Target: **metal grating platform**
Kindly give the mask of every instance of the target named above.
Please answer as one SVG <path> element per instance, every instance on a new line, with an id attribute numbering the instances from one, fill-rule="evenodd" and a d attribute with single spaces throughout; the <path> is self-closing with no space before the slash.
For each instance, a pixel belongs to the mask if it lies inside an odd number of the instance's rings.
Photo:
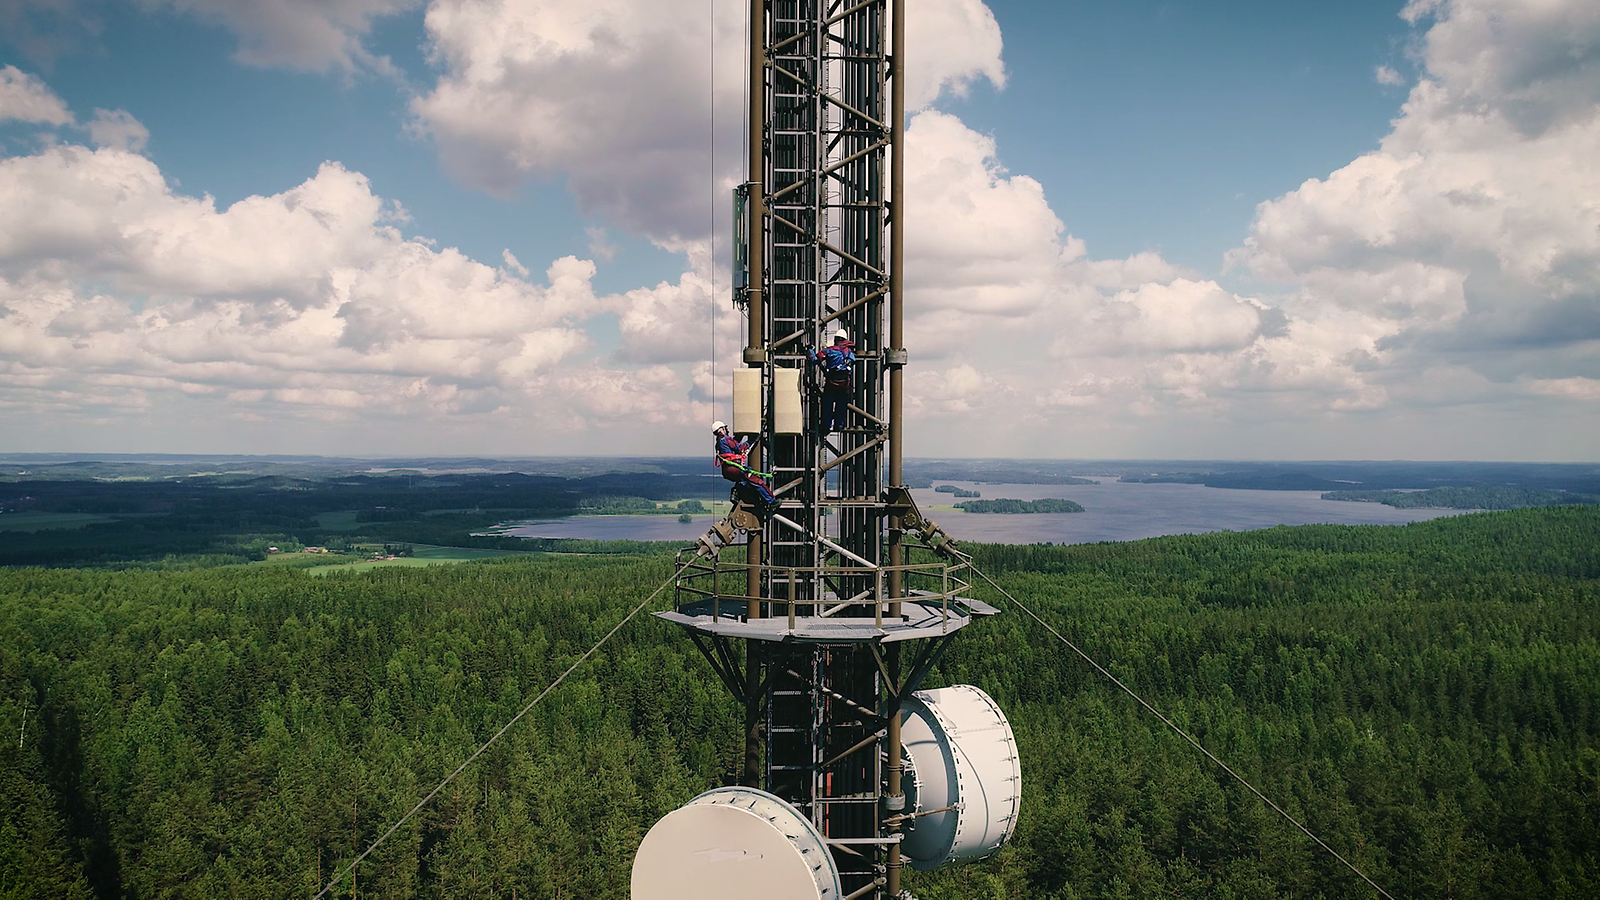
<path id="1" fill-rule="evenodd" d="M 742 615 L 743 603 L 707 600 L 682 605 L 675 610 L 654 613 L 657 617 L 702 634 L 738 639 L 821 644 L 872 643 L 884 644 L 907 640 L 931 638 L 951 633 L 967 625 L 975 618 L 996 614 L 999 610 L 981 601 L 963 598 L 947 607 L 937 602 L 924 602 L 913 597 L 902 601 L 899 621 L 884 617 L 851 617 L 787 616 L 781 603 L 773 603 L 774 615 L 765 618 L 749 619 Z"/>

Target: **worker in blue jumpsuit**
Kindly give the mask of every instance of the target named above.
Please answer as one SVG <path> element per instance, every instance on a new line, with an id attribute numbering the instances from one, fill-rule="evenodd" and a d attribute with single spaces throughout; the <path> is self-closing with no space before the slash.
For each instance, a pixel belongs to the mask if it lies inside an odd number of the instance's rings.
<path id="1" fill-rule="evenodd" d="M 733 436 L 724 422 L 716 421 L 712 425 L 716 446 L 715 464 L 719 466 L 723 477 L 740 487 L 749 486 L 740 492 L 746 501 L 758 506 L 762 517 L 769 515 L 778 504 L 764 478 L 748 466 L 748 455 L 752 446 L 751 442 Z M 749 495 L 753 491 L 757 500 L 751 500 Z"/>
<path id="2" fill-rule="evenodd" d="M 823 369 L 822 410 L 822 430 L 824 434 L 841 430 L 845 427 L 846 414 L 853 391 L 853 378 L 856 359 L 847 329 L 841 328 L 834 333 L 832 345 L 820 351 L 807 347 L 808 358 Z"/>

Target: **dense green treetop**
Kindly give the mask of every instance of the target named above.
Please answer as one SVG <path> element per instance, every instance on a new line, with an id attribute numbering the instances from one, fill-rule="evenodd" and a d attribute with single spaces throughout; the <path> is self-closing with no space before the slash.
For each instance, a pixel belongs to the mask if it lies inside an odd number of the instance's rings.
<path id="1" fill-rule="evenodd" d="M 541 557 L 320 577 L 271 566 L 161 571 L 0 570 L 0 897 L 309 897 L 670 573 L 665 547 L 629 555 Z M 1600 508 L 1561 507 L 1455 517 L 1400 527 L 1307 526 L 1087 546 L 977 546 L 976 563 L 1399 897 L 1591 897 L 1600 890 Z M 964 630 L 929 683 L 976 683 L 1000 701 L 1017 733 L 1024 776 L 1022 812 L 1014 842 L 990 861 L 909 876 L 921 900 L 1176 896 L 1369 897 L 1355 878 L 1013 609 Z M 740 762 L 740 713 L 680 631 L 644 616 L 620 633 L 363 865 L 338 896 L 627 898 L 630 858 L 650 824 L 700 791 L 731 779 Z"/>

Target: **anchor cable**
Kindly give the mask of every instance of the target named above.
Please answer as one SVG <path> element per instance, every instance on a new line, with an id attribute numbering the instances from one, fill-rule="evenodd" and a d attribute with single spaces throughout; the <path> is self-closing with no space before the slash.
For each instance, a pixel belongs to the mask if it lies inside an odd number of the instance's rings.
<path id="1" fill-rule="evenodd" d="M 972 570 L 1019 609 L 1052 634 L 1098 672 L 1127 694 L 1216 765 L 1226 772 L 1272 809 L 1330 854 L 1387 900 L 1395 900 L 1392 896 L 1356 866 L 1272 800 L 1188 733 L 1119 679 L 1112 673 L 997 583 L 985 572 L 971 566 Z"/>
<path id="2" fill-rule="evenodd" d="M 407 821 L 427 804 L 536 705 L 557 687 L 636 615 L 654 600 L 675 578 L 684 565 L 679 563 L 678 569 L 646 598 L 637 605 L 604 636 L 527 704 L 453 771 L 348 865 L 314 896 L 313 900 L 319 900 L 342 881 L 360 863 Z"/>
<path id="3" fill-rule="evenodd" d="M 708 175 L 710 246 L 708 266 L 711 287 L 709 295 L 710 319 L 710 366 L 709 389 L 712 420 L 717 419 L 717 320 L 718 308 L 717 285 L 717 236 L 716 121 L 716 0 L 708 0 L 708 65 L 709 73 L 708 96 L 708 145 L 709 167 Z M 715 508 L 717 485 L 713 481 L 709 489 L 711 508 Z"/>

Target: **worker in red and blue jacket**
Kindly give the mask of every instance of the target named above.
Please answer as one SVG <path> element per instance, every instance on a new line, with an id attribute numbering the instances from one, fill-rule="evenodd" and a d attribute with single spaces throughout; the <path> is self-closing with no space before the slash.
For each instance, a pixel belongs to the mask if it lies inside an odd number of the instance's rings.
<path id="1" fill-rule="evenodd" d="M 741 486 L 746 485 L 756 493 L 765 516 L 777 503 L 768 485 L 761 475 L 748 467 L 748 455 L 752 446 L 751 442 L 733 436 L 724 422 L 716 421 L 712 426 L 716 444 L 715 464 L 719 466 L 723 477 Z"/>
<path id="2" fill-rule="evenodd" d="M 853 344 L 846 329 L 840 328 L 834 333 L 832 345 L 820 351 L 807 347 L 807 354 L 812 362 L 821 366 L 823 370 L 824 382 L 822 393 L 822 424 L 824 433 L 842 430 L 846 420 L 846 413 L 853 390 L 853 377 L 856 360 Z"/>

